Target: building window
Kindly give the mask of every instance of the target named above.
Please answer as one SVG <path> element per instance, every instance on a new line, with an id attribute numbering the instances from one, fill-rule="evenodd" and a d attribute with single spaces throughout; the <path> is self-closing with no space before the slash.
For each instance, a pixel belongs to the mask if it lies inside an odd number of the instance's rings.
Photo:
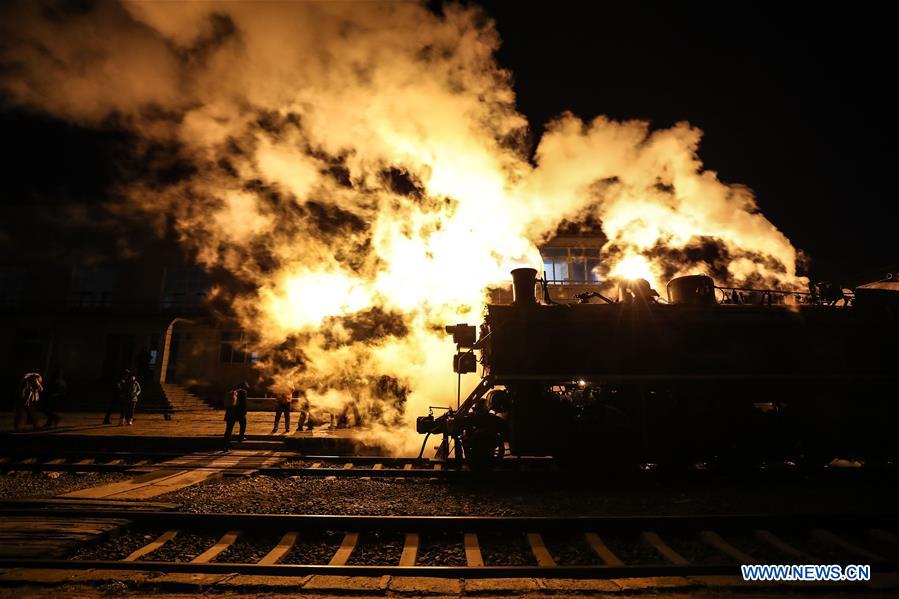
<path id="1" fill-rule="evenodd" d="M 210 284 L 208 275 L 200 269 L 192 268 L 174 268 L 167 270 L 163 298 L 163 308 L 200 306 L 206 299 Z"/>
<path id="2" fill-rule="evenodd" d="M 557 284 L 572 283 L 595 283 L 599 282 L 598 268 L 599 264 L 599 250 L 595 248 L 582 248 L 572 247 L 568 248 L 548 247 L 541 250 L 545 275 L 548 282 Z"/>
<path id="3" fill-rule="evenodd" d="M 545 248 L 542 252 L 545 276 L 548 282 L 562 282 L 569 280 L 568 261 L 568 252 L 567 248 Z"/>
<path id="4" fill-rule="evenodd" d="M 115 268 L 109 267 L 102 268 L 75 268 L 72 275 L 72 286 L 69 298 L 69 306 L 84 308 L 109 308 L 113 305 L 114 290 L 118 283 L 118 274 Z"/>
<path id="5" fill-rule="evenodd" d="M 220 344 L 220 362 L 225 363 L 242 363 L 255 364 L 258 360 L 258 352 L 247 349 L 247 343 L 242 332 L 233 332 L 222 332 Z"/>

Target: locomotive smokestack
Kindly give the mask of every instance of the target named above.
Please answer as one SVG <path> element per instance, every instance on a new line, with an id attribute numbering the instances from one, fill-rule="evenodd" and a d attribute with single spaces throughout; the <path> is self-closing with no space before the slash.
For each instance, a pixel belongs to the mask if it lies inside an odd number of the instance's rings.
<path id="1" fill-rule="evenodd" d="M 513 304 L 520 306 L 536 304 L 535 285 L 537 271 L 532 268 L 518 268 L 511 271 L 513 282 Z"/>

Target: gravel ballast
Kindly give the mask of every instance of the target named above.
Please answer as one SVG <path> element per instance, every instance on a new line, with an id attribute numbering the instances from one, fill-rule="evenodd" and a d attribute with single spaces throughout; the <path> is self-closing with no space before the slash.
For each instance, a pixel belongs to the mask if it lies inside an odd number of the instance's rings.
<path id="1" fill-rule="evenodd" d="M 71 559 L 80 560 L 121 560 L 155 540 L 161 535 L 163 531 L 140 530 L 136 531 L 128 531 L 118 536 L 96 543 L 83 545 L 77 548 Z"/>
<path id="2" fill-rule="evenodd" d="M 227 549 L 216 557 L 213 561 L 225 563 L 256 563 L 264 557 L 277 545 L 278 537 L 273 535 L 242 535 L 238 536 L 238 540 Z"/>
<path id="3" fill-rule="evenodd" d="M 38 473 L 24 472 L 11 472 L 0 475 L 0 500 L 24 499 L 29 498 L 46 498 L 90 487 L 122 481 L 132 476 L 125 473 L 110 473 L 88 472 L 78 473 L 56 472 L 42 472 Z"/>
<path id="4" fill-rule="evenodd" d="M 599 556 L 589 546 L 583 534 L 565 534 L 551 533 L 542 535 L 545 545 L 558 565 L 602 565 L 603 563 Z"/>
<path id="5" fill-rule="evenodd" d="M 434 566 L 466 566 L 464 547 L 464 536 L 460 533 L 425 533 L 420 540 L 420 546 L 416 561 L 417 565 Z"/>
<path id="6" fill-rule="evenodd" d="M 370 531 L 362 534 L 357 545 L 347 561 L 348 565 L 398 565 L 404 544 L 404 535 L 395 533 L 376 531 Z"/>
<path id="7" fill-rule="evenodd" d="M 213 546 L 221 536 L 207 533 L 181 532 L 178 536 L 153 552 L 140 558 L 140 561 L 168 561 L 189 562 Z"/>
<path id="8" fill-rule="evenodd" d="M 328 564 L 340 545 L 345 533 L 334 531 L 324 531 L 315 533 L 301 533 L 296 544 L 280 562 L 284 564 Z"/>
<path id="9" fill-rule="evenodd" d="M 490 566 L 531 566 L 536 565 L 535 557 L 523 533 L 486 533 L 477 535 L 481 552 L 485 565 Z"/>
<path id="10" fill-rule="evenodd" d="M 731 483 L 650 482 L 643 484 L 582 485 L 575 482 L 542 482 L 537 474 L 533 482 L 447 481 L 419 479 L 378 479 L 287 477 L 256 475 L 257 476 L 211 480 L 161 496 L 157 500 L 181 504 L 185 512 L 209 512 L 384 515 L 569 516 L 655 514 L 801 513 L 893 512 L 899 502 L 899 490 L 887 486 L 842 485 L 816 481 L 772 482 L 762 485 L 753 482 Z"/>
<path id="11" fill-rule="evenodd" d="M 625 563 L 635 563 L 651 565 L 658 565 L 670 563 L 658 551 L 637 535 L 614 535 L 616 536 L 602 537 L 609 549 Z"/>

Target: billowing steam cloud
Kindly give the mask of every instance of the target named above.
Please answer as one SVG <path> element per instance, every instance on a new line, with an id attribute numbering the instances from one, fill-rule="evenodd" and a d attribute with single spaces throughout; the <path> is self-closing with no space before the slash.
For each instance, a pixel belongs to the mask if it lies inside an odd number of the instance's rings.
<path id="1" fill-rule="evenodd" d="M 447 4 L 436 14 L 418 3 L 108 2 L 57 5 L 26 2 L 10 7 L 3 19 L 3 90 L 13 102 L 90 126 L 124 128 L 141 139 L 146 175 L 118 191 L 129 200 L 122 217 L 139 218 L 172 228 L 201 265 L 231 273 L 233 310 L 264 358 L 260 367 L 280 385 L 304 388 L 314 405 L 334 410 L 348 404 L 366 421 L 394 428 L 429 404 L 448 404 L 456 394 L 449 366 L 453 349 L 440 332 L 440 324 L 479 320 L 487 288 L 521 264 L 541 265 L 536 246 L 565 221 L 599 220 L 608 239 L 601 275 L 642 274 L 658 283 L 674 273 L 705 270 L 730 283 L 796 284 L 796 251 L 782 234 L 757 211 L 750 190 L 721 183 L 696 157 L 701 132 L 685 124 L 654 132 L 643 122 L 614 122 L 601 117 L 588 124 L 567 113 L 549 125 L 531 162 L 523 145 L 527 123 L 516 110 L 509 75 L 494 62 L 499 35 L 483 10 Z"/>

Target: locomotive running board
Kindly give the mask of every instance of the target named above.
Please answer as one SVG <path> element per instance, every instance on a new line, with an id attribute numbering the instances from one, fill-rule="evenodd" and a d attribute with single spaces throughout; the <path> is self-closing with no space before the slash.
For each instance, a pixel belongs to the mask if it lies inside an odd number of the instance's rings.
<path id="1" fill-rule="evenodd" d="M 621 375 L 593 374 L 589 375 L 565 373 L 561 374 L 526 375 L 511 375 L 495 374 L 491 375 L 491 385 L 517 381 L 577 381 L 587 379 L 603 382 L 679 381 L 743 381 L 748 380 L 771 381 L 865 381 L 899 382 L 899 376 L 895 375 L 835 374 L 812 374 L 790 375 L 785 374 L 763 375 L 739 374 L 676 374 Z"/>

